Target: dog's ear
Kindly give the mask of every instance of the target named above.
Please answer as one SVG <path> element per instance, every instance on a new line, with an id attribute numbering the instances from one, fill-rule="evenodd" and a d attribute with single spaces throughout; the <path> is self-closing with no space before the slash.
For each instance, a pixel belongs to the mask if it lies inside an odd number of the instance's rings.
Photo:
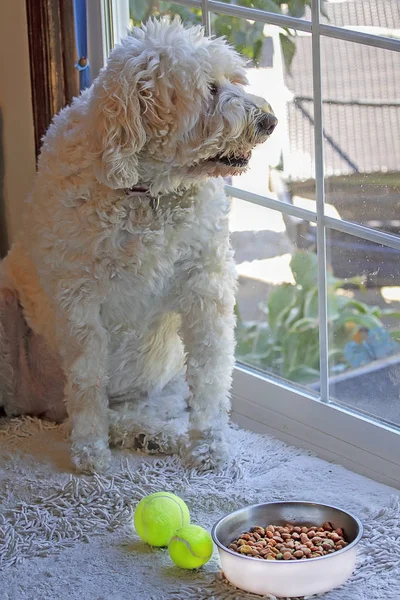
<path id="1" fill-rule="evenodd" d="M 141 117 L 142 108 L 136 81 L 132 73 L 132 68 L 118 60 L 118 54 L 114 53 L 114 57 L 100 74 L 93 86 L 89 102 L 90 144 L 95 160 L 94 167 L 95 175 L 99 181 L 114 189 L 132 187 L 137 183 L 138 179 L 137 167 L 138 163 L 137 155 L 145 143 L 146 136 Z"/>

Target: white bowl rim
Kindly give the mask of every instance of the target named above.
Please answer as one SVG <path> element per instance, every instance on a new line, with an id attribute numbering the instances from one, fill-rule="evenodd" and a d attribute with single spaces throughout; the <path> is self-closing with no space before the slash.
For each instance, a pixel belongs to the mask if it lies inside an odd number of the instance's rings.
<path id="1" fill-rule="evenodd" d="M 262 503 L 253 505 L 249 505 L 227 514 L 218 520 L 214 525 L 211 532 L 212 539 L 218 548 L 236 557 L 254 561 L 259 563 L 260 559 L 240 554 L 224 546 L 218 539 L 216 535 L 216 529 L 221 522 L 226 518 L 250 508 L 288 504 L 298 504 L 312 506 L 319 506 L 339 511 L 354 519 L 357 524 L 359 530 L 355 539 L 345 547 L 333 553 L 318 557 L 307 559 L 306 562 L 322 560 L 332 558 L 353 548 L 358 544 L 363 536 L 364 529 L 360 519 L 351 513 L 339 507 L 325 504 L 306 501 L 276 501 L 278 502 Z M 288 561 L 282 560 L 266 561 L 263 563 L 272 565 L 283 564 L 287 565 L 294 564 L 298 565 L 300 561 Z"/>

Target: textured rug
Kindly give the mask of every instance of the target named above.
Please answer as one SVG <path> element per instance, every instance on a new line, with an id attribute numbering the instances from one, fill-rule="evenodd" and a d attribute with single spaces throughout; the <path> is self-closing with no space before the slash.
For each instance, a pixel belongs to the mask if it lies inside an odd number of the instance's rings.
<path id="1" fill-rule="evenodd" d="M 251 600 L 261 597 L 244 593 L 230 586 L 220 575 L 217 552 L 203 569 L 193 572 L 180 570 L 172 564 L 166 550 L 153 550 L 140 541 L 133 530 L 132 517 L 134 506 L 145 494 L 162 490 L 175 492 L 189 504 L 193 522 L 209 529 L 219 517 L 246 504 L 291 499 L 333 503 L 358 515 L 363 520 L 366 536 L 362 542 L 356 573 L 346 585 L 325 595 L 323 600 L 400 600 L 400 495 L 397 491 L 352 473 L 339 466 L 327 463 L 306 452 L 288 446 L 272 438 L 239 430 L 232 430 L 232 462 L 223 472 L 203 474 L 185 470 L 177 457 L 152 458 L 126 452 L 114 452 L 112 470 L 105 476 L 79 477 L 72 474 L 63 428 L 29 418 L 21 420 L 0 420 L 0 600 L 121 600 L 127 598 L 141 600 Z"/>

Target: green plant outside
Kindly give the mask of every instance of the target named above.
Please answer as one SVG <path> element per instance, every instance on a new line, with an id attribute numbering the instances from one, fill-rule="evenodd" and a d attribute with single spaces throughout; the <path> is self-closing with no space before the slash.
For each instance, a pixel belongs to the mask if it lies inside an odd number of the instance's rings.
<path id="1" fill-rule="evenodd" d="M 241 362 L 263 370 L 267 370 L 292 381 L 302 383 L 317 381 L 319 377 L 319 322 L 318 309 L 317 256 L 312 252 L 299 252 L 294 254 L 290 264 L 295 284 L 285 283 L 275 288 L 270 294 L 267 302 L 262 302 L 260 308 L 265 320 L 254 322 L 246 322 L 241 319 L 238 307 L 236 307 L 237 321 L 236 336 L 237 340 L 236 359 Z M 362 289 L 363 285 L 361 277 L 342 280 L 328 274 L 327 289 L 330 342 L 329 358 L 331 373 L 336 374 L 351 368 L 344 356 L 345 347 L 363 329 L 370 330 L 376 328 L 385 329 L 381 318 L 388 317 L 400 318 L 399 312 L 370 305 L 341 294 L 340 289 L 351 284 Z M 398 339 L 398 330 L 391 331 L 393 338 Z"/>
<path id="2" fill-rule="evenodd" d="M 264 36 L 263 32 L 264 24 L 259 22 L 250 22 L 245 19 L 223 15 L 211 14 L 213 33 L 218 36 L 225 36 L 228 42 L 232 44 L 238 51 L 249 59 L 253 64 L 257 64 L 260 57 Z M 184 22 L 192 24 L 202 24 L 201 9 L 190 8 L 161 0 L 130 0 L 130 16 L 133 24 L 138 25 L 152 16 L 168 15 L 172 16 L 179 15 Z M 260 9 L 275 13 L 284 13 L 294 17 L 302 18 L 306 10 L 311 4 L 311 0 L 241 0 L 237 2 L 229 0 L 222 1 L 250 8 Z M 289 71 L 292 60 L 295 53 L 295 32 L 282 27 L 280 36 L 282 51 L 286 66 Z"/>

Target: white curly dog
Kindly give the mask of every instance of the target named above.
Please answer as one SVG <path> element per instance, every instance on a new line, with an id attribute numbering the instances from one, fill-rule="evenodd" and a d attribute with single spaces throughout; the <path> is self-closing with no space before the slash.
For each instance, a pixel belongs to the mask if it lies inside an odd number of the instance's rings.
<path id="1" fill-rule="evenodd" d="M 0 405 L 7 416 L 33 414 L 61 422 L 68 413 L 73 461 L 79 472 L 105 471 L 110 461 L 109 444 L 152 451 L 182 452 L 192 466 L 202 469 L 216 468 L 228 458 L 226 431 L 230 407 L 229 396 L 234 358 L 234 298 L 236 286 L 235 269 L 228 228 L 229 201 L 225 196 L 222 177 L 245 171 L 253 146 L 268 139 L 277 122 L 265 100 L 245 93 L 245 61 L 222 39 L 207 39 L 201 27 L 185 28 L 179 21 L 149 20 L 114 49 L 95 83 L 55 117 L 45 137 L 32 197 L 27 201 L 24 228 L 0 268 Z"/>

